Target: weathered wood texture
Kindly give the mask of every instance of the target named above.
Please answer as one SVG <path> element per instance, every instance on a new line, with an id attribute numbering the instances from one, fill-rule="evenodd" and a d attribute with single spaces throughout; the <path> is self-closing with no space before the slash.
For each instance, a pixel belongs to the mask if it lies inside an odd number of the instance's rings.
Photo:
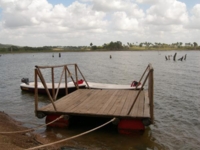
<path id="1" fill-rule="evenodd" d="M 78 72 L 79 72 L 87 85 L 89 88 L 89 86 L 83 75 L 77 65 L 78 64 L 65 64 L 67 65 L 51 66 L 35 66 L 35 83 L 37 79 L 38 76 L 41 81 L 51 102 L 54 107 L 54 110 L 56 110 L 56 107 L 54 105 L 54 101 L 56 101 L 59 90 L 60 85 L 64 74 L 65 72 L 65 87 L 66 95 L 68 94 L 67 79 L 67 73 L 68 73 L 77 89 L 79 89 L 78 82 Z M 50 93 L 48 89 L 44 78 L 40 69 L 47 69 L 45 68 L 50 68 L 51 70 L 52 88 L 52 96 Z M 60 77 L 60 80 L 57 88 L 55 89 L 58 89 L 55 94 L 54 72 L 54 68 L 59 68 L 57 67 L 61 67 L 63 68 L 62 73 Z M 35 85 L 35 111 L 37 111 L 38 107 L 38 88 L 36 83 Z M 75 81 L 68 67 L 69 66 L 74 66 L 75 72 L 75 76 L 76 80 Z"/>
<path id="2" fill-rule="evenodd" d="M 109 116 L 107 117 L 114 116 L 120 117 L 141 118 L 150 118 L 150 108 L 149 103 L 148 92 L 144 90 L 142 91 L 141 92 L 131 111 L 129 115 L 128 116 L 128 112 L 131 107 L 131 105 L 135 99 L 136 96 L 138 91 L 132 90 L 105 90 L 85 89 L 80 89 L 70 94 L 63 97 L 55 102 L 56 110 L 57 108 L 57 113 L 76 115 L 98 116 Z M 38 111 L 46 113 L 50 113 L 55 112 L 52 104 L 43 107 L 38 110 Z"/>

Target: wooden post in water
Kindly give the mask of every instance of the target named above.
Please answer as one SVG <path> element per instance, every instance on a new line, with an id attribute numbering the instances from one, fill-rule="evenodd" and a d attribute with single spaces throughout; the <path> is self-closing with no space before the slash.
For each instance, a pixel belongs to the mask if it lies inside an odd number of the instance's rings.
<path id="1" fill-rule="evenodd" d="M 178 60 L 182 61 L 183 59 L 183 55 L 182 57 L 178 59 Z"/>
<path id="2" fill-rule="evenodd" d="M 175 61 L 176 61 L 176 57 L 177 53 L 175 53 L 173 59 Z"/>
<path id="3" fill-rule="evenodd" d="M 186 60 L 186 58 L 187 54 L 185 54 L 184 60 Z"/>

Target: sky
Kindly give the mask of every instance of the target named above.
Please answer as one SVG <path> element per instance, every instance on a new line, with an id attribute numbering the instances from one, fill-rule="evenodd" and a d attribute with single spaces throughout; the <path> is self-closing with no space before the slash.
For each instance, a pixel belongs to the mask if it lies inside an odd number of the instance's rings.
<path id="1" fill-rule="evenodd" d="M 0 0 L 0 44 L 11 44 L 21 46 L 31 46 L 35 47 L 44 46 L 90 46 L 90 42 L 94 45 L 100 46 L 106 43 L 120 41 L 124 44 L 131 43 L 137 44 L 142 42 L 161 43 L 165 43 L 169 44 L 178 42 L 187 43 L 197 42 L 200 46 L 200 0 Z"/>

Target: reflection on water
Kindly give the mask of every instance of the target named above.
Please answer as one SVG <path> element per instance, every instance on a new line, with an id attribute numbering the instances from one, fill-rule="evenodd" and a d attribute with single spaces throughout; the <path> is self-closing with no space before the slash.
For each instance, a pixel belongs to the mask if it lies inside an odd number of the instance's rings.
<path id="1" fill-rule="evenodd" d="M 150 133 L 150 128 L 147 128 L 145 132 L 143 134 L 139 133 L 135 133 L 134 135 L 130 136 L 120 135 L 113 129 L 108 129 L 104 128 L 91 133 L 90 133 L 78 138 L 65 142 L 67 146 L 74 147 L 72 146 L 78 147 L 84 149 L 91 149 L 89 150 L 98 149 L 104 150 L 117 149 L 128 149 L 132 150 L 137 149 L 142 150 L 147 148 L 152 149 L 156 146 L 159 150 L 162 147 L 153 142 L 153 138 Z M 52 141 L 59 140 L 62 138 L 67 138 L 81 133 L 87 131 L 92 128 L 88 127 L 80 127 L 70 128 L 67 130 L 53 128 L 49 128 L 45 131 L 45 135 L 49 137 L 51 137 Z"/>
<path id="2" fill-rule="evenodd" d="M 77 63 L 82 72 L 88 81 L 109 83 L 126 84 L 130 84 L 134 80 L 138 80 L 142 74 L 148 63 L 152 63 L 154 70 L 155 85 L 154 88 L 155 124 L 146 129 L 144 134 L 129 136 L 119 135 L 117 132 L 110 129 L 101 129 L 65 143 L 73 149 L 77 147 L 83 149 L 111 150 L 122 149 L 132 150 L 157 149 L 181 149 L 185 150 L 190 149 L 198 149 L 200 146 L 200 103 L 199 99 L 200 95 L 200 80 L 199 76 L 200 72 L 200 55 L 199 51 L 183 51 L 177 52 L 177 59 L 187 54 L 187 61 L 165 61 L 165 55 L 173 55 L 175 51 L 155 52 L 110 52 L 62 53 L 62 57 L 52 57 L 52 53 L 26 54 L 6 54 L 1 56 L 0 61 L 0 110 L 5 112 L 20 121 L 25 122 L 25 126 L 32 127 L 36 126 L 27 122 L 43 124 L 45 119 L 37 119 L 34 114 L 34 94 L 22 92 L 19 85 L 22 77 L 26 77 L 32 82 L 34 78 L 34 65 L 56 65 Z M 37 131 L 45 136 L 51 137 L 54 140 L 58 140 L 84 132 L 90 127 L 75 127 L 68 129 L 41 129 Z M 41 106 L 49 103 L 46 96 L 40 94 L 39 99 Z M 112 59 L 109 58 L 112 54 Z"/>

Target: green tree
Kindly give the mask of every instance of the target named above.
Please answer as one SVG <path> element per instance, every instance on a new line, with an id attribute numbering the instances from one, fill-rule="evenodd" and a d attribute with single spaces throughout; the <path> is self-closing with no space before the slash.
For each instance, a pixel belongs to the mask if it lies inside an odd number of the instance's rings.
<path id="1" fill-rule="evenodd" d="M 139 47 L 142 47 L 143 45 L 143 43 L 141 43 L 140 42 Z"/>
<path id="2" fill-rule="evenodd" d="M 103 48 L 106 49 L 107 49 L 107 45 L 108 44 L 104 43 Z"/>
<path id="3" fill-rule="evenodd" d="M 92 45 L 92 50 L 96 50 L 97 48 L 97 46 L 95 44 L 93 47 Z"/>
<path id="4" fill-rule="evenodd" d="M 112 41 L 108 44 L 103 43 L 105 44 L 101 47 L 107 48 L 105 49 L 115 50 L 119 50 L 125 48 L 122 46 L 122 42 L 119 41 L 115 42 Z"/>
<path id="5" fill-rule="evenodd" d="M 196 49 L 196 48 L 198 45 L 195 41 L 193 44 L 195 49 Z"/>

